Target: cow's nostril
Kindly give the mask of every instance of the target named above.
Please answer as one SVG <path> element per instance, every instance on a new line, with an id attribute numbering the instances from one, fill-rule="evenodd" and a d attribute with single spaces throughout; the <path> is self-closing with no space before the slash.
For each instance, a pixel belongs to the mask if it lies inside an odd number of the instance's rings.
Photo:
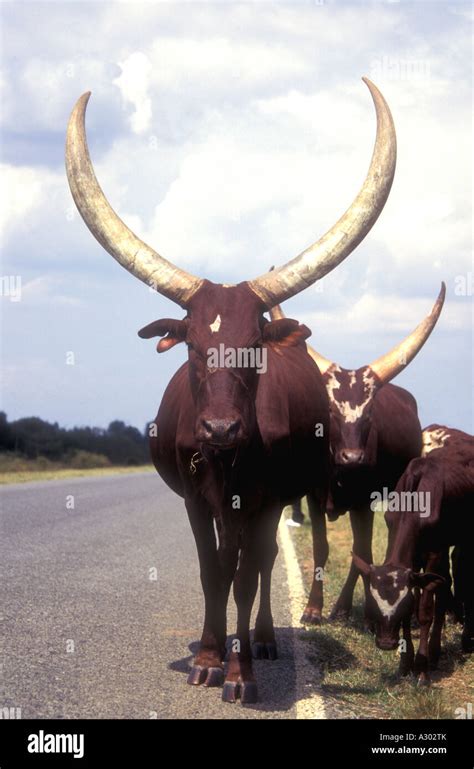
<path id="1" fill-rule="evenodd" d="M 228 426 L 227 430 L 227 434 L 229 438 L 235 438 L 239 431 L 240 425 L 241 424 L 240 420 L 236 420 L 232 422 Z"/>
<path id="2" fill-rule="evenodd" d="M 357 464 L 362 463 L 364 456 L 363 450 L 359 449 L 343 449 L 340 454 L 342 462 L 345 464 Z"/>
<path id="3" fill-rule="evenodd" d="M 203 419 L 201 424 L 207 434 L 212 435 L 213 430 L 213 426 L 211 422 L 207 420 Z"/>

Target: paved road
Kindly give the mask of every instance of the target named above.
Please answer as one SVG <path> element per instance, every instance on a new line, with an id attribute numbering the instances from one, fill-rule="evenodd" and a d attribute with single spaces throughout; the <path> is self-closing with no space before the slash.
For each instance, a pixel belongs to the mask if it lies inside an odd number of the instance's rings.
<path id="1" fill-rule="evenodd" d="M 255 663 L 261 703 L 245 706 L 221 703 L 221 690 L 186 686 L 187 672 L 200 635 L 203 605 L 194 543 L 182 501 L 171 492 L 155 474 L 138 474 L 11 485 L 0 489 L 2 600 L 0 619 L 2 687 L 0 706 L 21 708 L 21 718 L 294 718 L 306 696 L 312 697 L 313 716 L 322 717 L 315 673 L 301 657 L 301 643 L 291 605 L 285 558 L 280 554 L 274 571 L 273 608 L 281 659 Z M 229 629 L 234 628 L 233 600 Z"/>

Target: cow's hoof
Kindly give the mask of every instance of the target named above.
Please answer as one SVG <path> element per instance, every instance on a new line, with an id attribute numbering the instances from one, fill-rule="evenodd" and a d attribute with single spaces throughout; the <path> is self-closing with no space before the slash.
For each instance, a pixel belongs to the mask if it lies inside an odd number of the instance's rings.
<path id="1" fill-rule="evenodd" d="M 252 645 L 252 655 L 254 659 L 261 659 L 276 660 L 278 657 L 277 651 L 277 647 L 275 642 L 261 642 L 255 641 Z"/>
<path id="2" fill-rule="evenodd" d="M 431 683 L 429 675 L 425 672 L 423 672 L 419 674 L 417 682 L 417 687 L 422 688 L 429 687 Z"/>
<path id="3" fill-rule="evenodd" d="M 257 686 L 256 682 L 252 681 L 241 682 L 225 681 L 222 694 L 222 701 L 230 703 L 235 703 L 239 698 L 242 704 L 249 704 L 256 703 L 258 698 Z"/>
<path id="4" fill-rule="evenodd" d="M 350 618 L 351 613 L 351 609 L 339 608 L 335 607 L 330 614 L 329 619 L 332 622 L 348 622 Z"/>
<path id="5" fill-rule="evenodd" d="M 224 682 L 224 670 L 219 667 L 210 667 L 205 681 L 204 682 L 204 686 L 209 687 L 221 687 Z"/>
<path id="6" fill-rule="evenodd" d="M 301 624 L 305 624 L 320 625 L 322 622 L 321 610 L 310 607 L 306 607 L 300 620 Z"/>
<path id="7" fill-rule="evenodd" d="M 203 685 L 209 687 L 218 687 L 223 685 L 224 679 L 224 672 L 222 668 L 218 667 L 211 667 L 207 668 L 198 665 L 194 665 L 191 670 L 187 679 L 187 683 L 191 685 Z"/>

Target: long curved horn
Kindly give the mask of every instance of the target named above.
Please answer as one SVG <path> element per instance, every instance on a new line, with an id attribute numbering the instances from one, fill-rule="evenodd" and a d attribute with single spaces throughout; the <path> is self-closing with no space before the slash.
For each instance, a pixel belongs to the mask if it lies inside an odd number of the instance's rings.
<path id="1" fill-rule="evenodd" d="M 281 305 L 278 304 L 270 310 L 270 314 L 271 320 L 277 320 L 282 319 L 286 317 L 282 310 Z"/>
<path id="2" fill-rule="evenodd" d="M 321 374 L 324 374 L 331 366 L 335 365 L 333 362 L 323 357 L 306 342 L 307 351 L 310 356 L 315 362 L 319 369 Z M 280 305 L 277 305 L 270 310 L 270 316 L 272 320 L 278 320 L 286 317 Z"/>
<path id="3" fill-rule="evenodd" d="M 79 98 L 71 114 L 67 130 L 66 147 L 66 169 L 68 180 L 75 203 L 86 224 L 96 239 L 121 265 L 138 278 L 184 308 L 194 293 L 203 284 L 202 280 L 178 268 L 147 245 L 125 225 L 109 204 L 95 176 L 88 149 L 85 128 L 85 113 L 91 92 L 87 92 Z"/>
<path id="4" fill-rule="evenodd" d="M 372 370 L 382 382 L 387 382 L 394 378 L 398 373 L 406 367 L 421 349 L 427 340 L 435 326 L 440 315 L 445 299 L 446 287 L 444 282 L 442 282 L 440 291 L 437 299 L 429 315 L 415 328 L 413 332 L 387 354 L 379 358 L 369 366 Z"/>
<path id="5" fill-rule="evenodd" d="M 389 195 L 394 175 L 396 163 L 396 133 L 390 110 L 381 93 L 369 79 L 363 78 L 370 91 L 375 107 L 377 119 L 377 131 L 374 149 L 368 173 L 360 191 L 350 207 L 328 232 L 294 259 L 273 272 L 268 272 L 248 283 L 253 290 L 262 300 L 268 309 L 301 291 L 331 271 L 350 254 L 368 233 L 380 214 Z"/>

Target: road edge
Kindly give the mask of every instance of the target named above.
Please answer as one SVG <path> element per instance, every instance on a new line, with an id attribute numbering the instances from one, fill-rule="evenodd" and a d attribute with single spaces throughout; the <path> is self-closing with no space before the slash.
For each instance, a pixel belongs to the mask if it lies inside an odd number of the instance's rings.
<path id="1" fill-rule="evenodd" d="M 324 699 L 323 695 L 314 691 L 314 682 L 318 675 L 317 669 L 307 658 L 305 641 L 301 637 L 304 631 L 300 623 L 300 618 L 306 602 L 306 595 L 302 575 L 289 529 L 286 523 L 286 517 L 282 515 L 278 530 L 278 536 L 283 555 L 287 579 L 290 604 L 290 613 L 293 633 L 294 660 L 296 675 L 296 695 L 297 699 L 295 705 L 296 719 L 327 719 Z"/>

